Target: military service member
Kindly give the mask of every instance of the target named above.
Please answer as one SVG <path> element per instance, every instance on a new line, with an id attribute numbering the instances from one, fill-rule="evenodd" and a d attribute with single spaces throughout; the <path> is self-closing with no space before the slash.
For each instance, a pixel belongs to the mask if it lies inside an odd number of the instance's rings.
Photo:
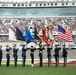
<path id="1" fill-rule="evenodd" d="M 6 67 L 9 67 L 10 59 L 10 54 L 11 46 L 10 48 L 8 44 L 6 47 L 6 56 L 7 60 L 6 63 Z"/>
<path id="2" fill-rule="evenodd" d="M 14 67 L 17 67 L 17 62 L 18 56 L 17 52 L 18 54 L 18 47 L 17 49 L 15 44 L 13 47 L 13 51 L 14 63 Z"/>
<path id="3" fill-rule="evenodd" d="M 63 45 L 63 53 L 62 57 L 64 58 L 64 65 L 62 66 L 66 67 L 67 65 L 67 56 L 68 52 L 65 45 Z"/>

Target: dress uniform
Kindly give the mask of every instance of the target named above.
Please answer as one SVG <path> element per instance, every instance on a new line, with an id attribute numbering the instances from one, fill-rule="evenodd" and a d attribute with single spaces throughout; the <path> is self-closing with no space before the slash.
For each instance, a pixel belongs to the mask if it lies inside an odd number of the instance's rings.
<path id="1" fill-rule="evenodd" d="M 30 51 L 31 61 L 31 65 L 33 68 L 34 64 L 34 53 L 35 49 L 32 45 L 30 49 Z"/>
<path id="2" fill-rule="evenodd" d="M 43 51 L 44 49 L 41 44 L 39 50 L 39 55 L 40 63 L 40 67 L 42 67 L 43 63 L 42 65 L 43 61 Z"/>
<path id="3" fill-rule="evenodd" d="M 17 52 L 18 54 L 18 47 L 17 49 L 15 44 L 13 47 L 14 47 L 13 50 L 13 54 L 14 60 L 14 64 L 15 68 L 17 65 L 17 61 L 18 57 Z"/>
<path id="4" fill-rule="evenodd" d="M 7 57 L 6 67 L 9 67 L 10 59 L 10 54 L 11 46 L 10 48 L 7 44 L 6 48 L 7 46 L 6 51 L 6 59 Z"/>
<path id="5" fill-rule="evenodd" d="M 67 51 L 65 45 L 63 45 L 63 52 L 62 56 L 64 59 L 64 65 L 62 66 L 66 67 L 67 65 L 67 56 L 68 52 Z"/>
<path id="6" fill-rule="evenodd" d="M 55 45 L 55 49 L 54 50 L 55 54 L 54 55 L 56 63 L 55 66 L 57 67 L 59 64 L 59 50 L 61 50 L 61 48 L 58 48 L 58 45 Z"/>
<path id="7" fill-rule="evenodd" d="M 3 54 L 2 50 L 2 46 L 0 46 L 0 65 L 1 67 L 2 58 L 2 54 Z"/>
<path id="8" fill-rule="evenodd" d="M 23 60 L 22 65 L 24 68 L 26 59 L 26 54 L 27 48 L 25 48 L 25 45 L 23 45 L 22 50 L 22 58 Z"/>
<path id="9" fill-rule="evenodd" d="M 48 63 L 48 68 L 50 66 L 51 62 L 51 53 L 52 47 L 47 46 L 49 47 L 47 47 L 47 51 Z"/>

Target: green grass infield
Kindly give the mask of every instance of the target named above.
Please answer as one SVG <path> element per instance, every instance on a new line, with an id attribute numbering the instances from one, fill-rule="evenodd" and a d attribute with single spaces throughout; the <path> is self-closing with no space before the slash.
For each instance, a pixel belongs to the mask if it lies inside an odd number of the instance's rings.
<path id="1" fill-rule="evenodd" d="M 38 64 L 36 67 L 36 65 L 33 67 L 30 66 L 32 65 L 27 65 L 24 67 L 23 67 L 20 65 L 19 65 L 16 67 L 15 67 L 12 65 L 11 65 L 8 67 L 7 67 L 4 65 L 3 64 L 0 68 L 0 75 L 76 75 L 76 66 L 69 66 L 65 67 L 61 66 L 57 67 L 53 66 L 48 67 L 48 66 L 39 67 Z"/>

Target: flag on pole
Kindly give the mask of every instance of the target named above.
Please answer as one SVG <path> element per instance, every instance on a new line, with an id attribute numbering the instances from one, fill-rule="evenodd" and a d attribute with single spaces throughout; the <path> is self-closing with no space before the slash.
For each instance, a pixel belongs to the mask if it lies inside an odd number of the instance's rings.
<path id="1" fill-rule="evenodd" d="M 34 39 L 28 29 L 26 27 L 25 34 L 25 39 L 30 42 L 34 42 Z"/>
<path id="2" fill-rule="evenodd" d="M 16 41 L 16 37 L 15 32 L 12 28 L 13 27 L 9 27 L 9 40 L 12 41 Z"/>
<path id="3" fill-rule="evenodd" d="M 55 45 L 55 40 L 53 34 L 51 30 L 49 30 L 49 38 L 51 41 L 50 40 L 50 45 L 53 46 Z"/>
<path id="4" fill-rule="evenodd" d="M 34 39 L 37 40 L 41 40 L 39 33 L 37 31 L 36 26 L 34 29 Z"/>
<path id="5" fill-rule="evenodd" d="M 16 39 L 21 41 L 25 41 L 25 39 L 21 31 L 16 27 Z"/>
<path id="6" fill-rule="evenodd" d="M 34 38 L 37 44 L 41 44 L 42 40 L 41 42 L 41 38 L 37 30 L 37 26 L 35 24 L 34 31 Z"/>
<path id="7" fill-rule="evenodd" d="M 46 30 L 44 26 L 42 29 L 42 39 L 48 46 L 49 44 L 48 39 L 46 35 Z"/>
<path id="8" fill-rule="evenodd" d="M 49 30 L 49 39 L 53 40 L 54 38 L 53 33 L 52 35 L 52 31 Z"/>
<path id="9" fill-rule="evenodd" d="M 68 30 L 66 31 L 60 26 L 58 26 L 58 37 L 69 42 L 73 42 L 72 35 L 72 31 Z"/>
<path id="10" fill-rule="evenodd" d="M 73 42 L 72 33 L 72 31 L 71 30 L 67 30 L 65 34 L 65 40 L 69 42 Z"/>

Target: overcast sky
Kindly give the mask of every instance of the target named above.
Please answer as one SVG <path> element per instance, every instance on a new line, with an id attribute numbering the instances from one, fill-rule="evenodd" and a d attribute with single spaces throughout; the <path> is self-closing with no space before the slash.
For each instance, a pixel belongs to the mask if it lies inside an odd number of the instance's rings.
<path id="1" fill-rule="evenodd" d="M 8 2 L 6 1 L 12 2 L 10 1 L 17 2 L 15 1 L 19 2 L 28 1 L 76 1 L 76 0 L 0 0 L 1 1 L 3 1 Z"/>

